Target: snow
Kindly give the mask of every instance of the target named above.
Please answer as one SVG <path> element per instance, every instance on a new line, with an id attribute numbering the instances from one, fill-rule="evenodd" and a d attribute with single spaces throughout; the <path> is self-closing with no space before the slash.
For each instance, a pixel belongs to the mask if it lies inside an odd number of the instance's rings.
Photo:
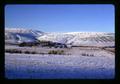
<path id="1" fill-rule="evenodd" d="M 36 42 L 36 40 L 40 40 L 49 41 L 61 43 L 68 44 L 72 44 L 74 46 L 78 46 L 82 45 L 87 46 L 89 45 L 94 46 L 114 46 L 115 44 L 115 37 L 114 33 L 97 32 L 75 32 L 59 33 L 52 32 L 50 33 L 45 33 L 40 31 L 28 29 L 12 28 L 10 29 L 6 28 L 5 31 L 5 39 L 6 41 L 4 42 L 9 43 L 15 43 L 20 41 L 21 42 Z M 14 41 L 8 41 L 10 40 L 16 40 Z"/>
<path id="2" fill-rule="evenodd" d="M 5 53 L 5 74 L 6 78 L 12 79 L 23 78 L 42 79 L 72 79 L 76 78 L 81 79 L 113 79 L 115 74 L 115 54 L 104 50 L 98 49 L 87 49 L 87 50 L 83 48 L 73 48 L 69 49 L 64 49 L 67 54 L 65 55 L 51 55 L 45 54 L 47 55 L 35 54 L 15 54 Z M 114 33 L 96 32 L 77 32 L 57 33 L 44 33 L 40 31 L 15 28 L 15 29 L 10 28 L 12 29 L 5 29 L 5 42 L 8 43 L 12 43 L 12 44 L 22 41 L 28 42 L 29 41 L 44 40 L 62 43 L 64 43 L 68 45 L 72 43 L 72 45 L 81 46 L 115 46 L 115 37 Z M 41 53 L 47 53 L 51 48 L 50 49 L 46 47 L 47 48 L 36 47 L 30 48 L 32 47 L 23 47 L 8 45 L 4 47 L 6 48 L 4 49 L 16 49 L 24 51 L 35 51 Z M 83 53 L 87 54 L 91 54 L 94 56 L 84 56 L 82 55 Z"/>
<path id="3" fill-rule="evenodd" d="M 19 29 L 15 28 L 9 28 L 11 29 L 6 28 L 5 31 L 5 42 L 8 43 L 15 43 L 19 42 L 17 43 L 22 42 L 36 42 L 37 38 L 43 35 L 44 35 L 44 33 L 40 31 L 30 29 L 26 29 L 20 28 L 22 29 L 18 28 Z M 13 39 L 14 42 L 12 42 Z M 9 41 L 10 40 L 12 41 Z"/>
<path id="4" fill-rule="evenodd" d="M 105 56 L 97 56 L 97 55 L 93 57 L 84 56 L 78 55 L 46 55 L 34 54 L 36 55 L 28 54 L 13 54 L 5 53 L 5 74 L 6 78 L 13 79 L 31 78 L 32 79 L 113 79 L 115 74 L 115 56 L 110 54 L 101 52 L 100 54 Z M 97 53 L 99 52 L 95 52 Z"/>
<path id="5" fill-rule="evenodd" d="M 102 46 L 114 46 L 114 42 L 115 38 L 114 40 L 115 36 L 114 38 L 114 33 L 97 32 L 70 32 L 66 33 L 49 33 L 39 37 L 38 40 L 44 40 L 48 41 L 59 42 L 67 44 L 73 43 L 71 44 L 77 46 L 79 45 L 83 45 L 88 46 L 88 45 L 95 46 L 99 46 L 97 45 Z"/>

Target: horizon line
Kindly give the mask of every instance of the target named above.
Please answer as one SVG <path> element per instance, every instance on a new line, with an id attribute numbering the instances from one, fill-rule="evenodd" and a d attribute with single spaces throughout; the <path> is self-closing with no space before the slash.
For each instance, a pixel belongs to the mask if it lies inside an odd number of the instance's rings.
<path id="1" fill-rule="evenodd" d="M 65 31 L 67 32 L 62 31 L 58 32 L 60 31 L 47 32 L 45 33 L 71 33 L 69 32 L 75 33 L 86 32 L 87 33 L 92 32 L 90 33 L 94 32 L 92 33 L 96 32 L 101 33 L 116 33 L 114 32 L 110 32 L 98 31 L 85 31 L 81 30 L 83 31 Z M 13 27 L 5 27 L 5 29 L 14 29 L 18 30 L 16 29 L 20 30 L 18 29 L 27 30 L 35 30 L 40 31 L 42 30 L 38 29 L 35 29 L 31 28 L 27 29 L 22 27 L 17 28 Z M 45 31 L 41 31 L 43 32 L 45 32 Z"/>

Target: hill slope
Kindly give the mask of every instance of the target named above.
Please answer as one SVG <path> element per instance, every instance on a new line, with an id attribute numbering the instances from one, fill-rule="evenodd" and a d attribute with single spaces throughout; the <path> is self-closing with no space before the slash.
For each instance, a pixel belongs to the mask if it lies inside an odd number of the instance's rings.
<path id="1" fill-rule="evenodd" d="M 97 32 L 76 32 L 60 33 L 46 33 L 39 31 L 35 30 L 23 29 L 16 29 L 18 28 L 8 29 L 6 27 L 5 32 L 5 41 L 6 43 L 9 42 L 7 43 L 11 42 L 15 43 L 26 42 L 34 42 L 40 40 L 49 41 L 61 43 L 68 44 L 70 44 L 74 46 L 115 46 L 115 38 L 114 33 Z"/>
<path id="2" fill-rule="evenodd" d="M 5 29 L 5 42 L 8 43 L 14 43 L 27 42 L 34 42 L 38 40 L 36 39 L 40 36 L 44 35 L 44 32 L 34 30 L 28 29 L 21 29 L 13 28 L 11 29 Z"/>
<path id="3" fill-rule="evenodd" d="M 57 42 L 68 44 L 72 44 L 72 45 L 76 46 L 80 45 L 79 46 L 85 45 L 86 46 L 92 45 L 90 46 L 114 46 L 115 44 L 114 45 L 115 38 L 114 33 L 110 33 L 98 32 L 72 32 L 68 33 L 50 33 L 42 36 L 37 39 L 41 40 L 45 40 Z"/>

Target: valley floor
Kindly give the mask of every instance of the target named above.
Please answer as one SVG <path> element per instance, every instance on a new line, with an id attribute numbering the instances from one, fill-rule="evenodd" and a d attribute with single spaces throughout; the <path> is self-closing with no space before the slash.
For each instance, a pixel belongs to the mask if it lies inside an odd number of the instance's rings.
<path id="1" fill-rule="evenodd" d="M 115 49 L 113 48 L 107 48 L 103 49 L 98 47 L 79 47 L 65 48 L 56 48 L 42 47 L 37 46 L 31 47 L 21 47 L 13 45 L 5 45 L 5 50 L 14 50 L 23 52 L 23 53 L 27 51 L 30 52 L 35 52 L 37 54 L 48 54 L 49 52 L 50 51 L 55 50 L 56 51 L 63 50 L 64 51 L 64 55 L 77 55 L 88 54 L 100 56 L 106 55 L 104 56 L 109 55 L 111 56 L 112 54 L 114 57 L 115 53 Z"/>
<path id="2" fill-rule="evenodd" d="M 5 77 L 9 79 L 28 79 L 26 78 L 35 79 L 113 79 L 115 75 L 115 57 L 114 53 L 109 52 L 104 50 L 89 50 L 81 49 L 72 49 L 74 50 L 69 50 L 67 51 L 72 52 L 75 54 L 67 55 L 52 55 L 46 54 L 42 55 L 38 54 L 18 54 L 12 53 L 14 54 L 6 53 L 5 54 Z M 79 54 L 84 52 L 94 54 L 94 56 L 81 56 L 83 55 Z"/>

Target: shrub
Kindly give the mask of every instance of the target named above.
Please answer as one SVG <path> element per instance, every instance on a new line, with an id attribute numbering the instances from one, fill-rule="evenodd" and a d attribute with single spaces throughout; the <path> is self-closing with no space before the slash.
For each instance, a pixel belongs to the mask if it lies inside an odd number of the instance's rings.
<path id="1" fill-rule="evenodd" d="M 9 51 L 12 53 L 17 53 L 17 50 L 15 49 Z"/>
<path id="2" fill-rule="evenodd" d="M 89 56 L 89 54 L 86 54 L 86 56 Z"/>
<path id="3" fill-rule="evenodd" d="M 56 45 L 55 48 L 58 48 Z"/>
<path id="4" fill-rule="evenodd" d="M 21 50 L 13 49 L 6 49 L 5 52 L 12 53 L 22 53 L 22 51 Z"/>
<path id="5" fill-rule="evenodd" d="M 53 54 L 57 54 L 59 52 L 57 51 L 53 51 Z"/>
<path id="6" fill-rule="evenodd" d="M 28 51 L 23 52 L 26 54 L 30 54 L 30 52 Z"/>
<path id="7" fill-rule="evenodd" d="M 82 56 L 85 56 L 85 53 L 82 53 Z"/>
<path id="8" fill-rule="evenodd" d="M 47 53 L 50 54 L 61 54 L 59 55 L 64 54 L 64 51 L 62 50 L 51 50 Z"/>
<path id="9" fill-rule="evenodd" d="M 23 42 L 24 43 L 19 44 L 19 47 L 23 47 L 27 44 Z"/>
<path id="10" fill-rule="evenodd" d="M 60 55 L 65 53 L 64 52 L 63 50 L 60 51 L 58 51 L 58 55 L 59 53 Z"/>
<path id="11" fill-rule="evenodd" d="M 18 53 L 21 53 L 21 51 L 18 51 Z"/>
<path id="12" fill-rule="evenodd" d="M 5 52 L 10 52 L 10 49 L 6 49 Z"/>
<path id="13" fill-rule="evenodd" d="M 89 54 L 83 53 L 80 55 L 85 56 L 89 56 L 93 57 L 95 55 L 93 54 Z"/>
<path id="14" fill-rule="evenodd" d="M 52 54 L 52 51 L 49 51 L 48 54 Z"/>
<path id="15" fill-rule="evenodd" d="M 19 51 L 15 50 L 12 51 L 15 53 L 19 53 Z"/>
<path id="16" fill-rule="evenodd" d="M 92 53 L 90 56 L 94 56 Z"/>
<path id="17" fill-rule="evenodd" d="M 12 51 L 9 49 L 7 49 L 4 51 L 10 53 Z"/>
<path id="18" fill-rule="evenodd" d="M 54 50 L 51 50 L 47 53 L 50 54 L 54 54 Z"/>
<path id="19" fill-rule="evenodd" d="M 36 52 L 31 52 L 31 54 L 36 54 Z"/>

